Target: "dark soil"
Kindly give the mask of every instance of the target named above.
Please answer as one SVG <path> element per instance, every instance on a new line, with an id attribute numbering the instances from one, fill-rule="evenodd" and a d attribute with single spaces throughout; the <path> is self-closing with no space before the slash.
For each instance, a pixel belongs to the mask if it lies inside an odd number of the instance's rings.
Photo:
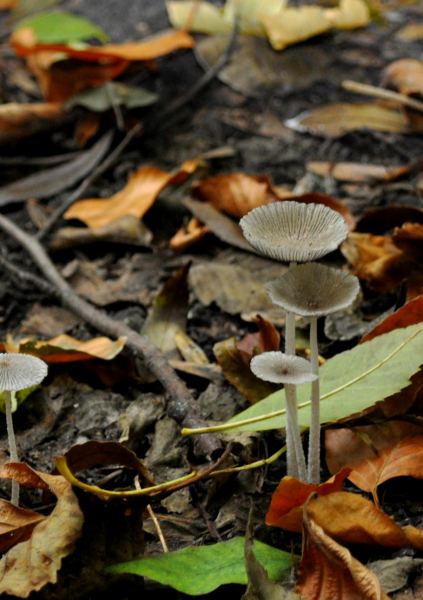
<path id="1" fill-rule="evenodd" d="M 416 6 L 388 13 L 383 21 L 360 31 L 332 33 L 292 49 L 294 64 L 296 50 L 310 62 L 322 54 L 326 65 L 319 79 L 306 86 L 299 80 L 263 89 L 249 98 L 214 79 L 194 100 L 163 122 L 159 116 L 172 100 L 187 93 L 203 73 L 191 51 L 179 52 L 159 61 L 157 71 L 150 73 L 131 69 L 126 77 L 160 93 L 160 103 L 135 115 L 145 123 L 146 133 L 130 145 L 113 168 L 95 182 L 86 197 L 107 196 L 123 187 L 129 173 L 143 164 L 153 164 L 172 171 L 185 160 L 223 146 L 232 148 L 231 155 L 209 161 L 210 175 L 238 170 L 250 174 L 268 174 L 276 184 L 294 187 L 306 174 L 305 164 L 310 160 L 351 161 L 389 165 L 416 164 L 423 155 L 423 138 L 362 131 L 332 141 L 286 130 L 271 136 L 258 133 L 258 124 L 271 116 L 281 123 L 303 111 L 330 102 L 351 101 L 352 94 L 341 89 L 340 82 L 346 78 L 379 85 L 384 66 L 395 59 L 420 56 L 418 43 L 400 43 L 394 36 L 395 31 L 422 12 Z M 14 418 L 22 460 L 40 471 L 52 472 L 54 457 L 87 440 L 118 441 L 126 429 L 125 443 L 146 461 L 158 481 L 173 479 L 206 462 L 204 458 L 194 455 L 190 441 L 180 436 L 177 424 L 166 415 L 165 397 L 159 384 L 141 380 L 139 362 L 126 350 L 105 369 L 101 361 L 51 366 L 47 383 L 20 407 Z M 300 553 L 300 536 L 264 526 L 264 517 L 273 491 L 286 470 L 283 458 L 269 466 L 223 479 L 203 481 L 152 504 L 170 549 L 219 541 L 244 534 L 249 508 L 253 504 L 257 538 L 286 550 Z M 165 281 L 183 264 L 211 261 L 231 253 L 236 261 L 244 254 L 211 237 L 180 255 L 168 250 L 168 238 L 191 216 L 179 203 L 188 188 L 163 193 L 144 220 L 155 236 L 151 249 L 113 244 L 98 244 L 50 254 L 60 270 L 74 260 L 91 264 L 103 282 L 118 278 L 129 266 L 135 275 L 126 297 L 140 295 L 138 300 L 121 298 L 103 306 L 109 315 L 140 331 L 155 296 Z M 105 592 L 117 599 L 186 597 L 169 589 L 135 578 L 108 579 L 96 572 L 101 561 L 118 562 L 140 554 L 142 544 L 137 536 L 128 541 L 130 524 L 123 526 L 122 507 L 113 503 L 107 508 L 82 492 L 78 493 L 86 513 L 86 531 L 74 555 L 65 560 L 58 586 L 49 586 L 30 598 L 48 600 L 59 598 L 101 598 Z M 67 0 L 62 7 L 96 21 L 117 43 L 167 28 L 164 2 L 155 0 Z M 53 310 L 58 302 L 48 293 L 2 268 L 0 272 L 0 337 L 30 335 L 34 305 Z M 204 306 L 190 293 L 187 333 L 213 361 L 213 344 L 232 336 L 239 338 L 256 328 L 238 315 L 225 312 L 215 303 Z M 58 130 L 0 149 L 1 157 L 23 157 L 22 165 L 12 166 L 5 161 L 1 167 L 2 185 L 32 171 L 24 159 L 78 150 L 71 123 Z M 246 401 L 230 384 L 222 380 L 213 383 L 193 376 L 182 375 L 198 400 L 206 419 L 225 420 L 247 406 Z M 366 208 L 394 203 L 421 206 L 421 202 L 406 184 L 400 189 L 384 184 L 372 186 L 371 193 L 347 197 L 339 182 L 314 179 L 312 189 L 343 198 L 354 215 L 360 216 Z M 400 489 L 396 480 L 381 488 L 382 507 L 400 523 L 422 524 L 423 516 L 416 481 L 407 479 Z M 273 454 L 285 441 L 278 431 L 245 438 L 233 445 L 232 460 L 244 463 Z M 51 337 L 64 332 L 80 339 L 90 339 L 99 333 L 68 313 L 54 314 L 53 324 L 37 337 Z M 370 320 L 401 301 L 399 289 L 382 295 L 364 289 L 364 307 Z M 88 472 L 88 481 L 103 482 L 112 489 L 133 485 L 133 473 L 106 468 Z M 2 250 L 9 261 L 30 272 L 35 272 L 30 257 L 2 232 Z M 144 515 L 144 553 L 158 553 L 162 549 L 150 518 Z M 27 231 L 36 231 L 25 207 L 15 205 L 3 211 Z M 3 102 L 30 100 L 4 76 L 0 92 Z M 357 342 L 357 336 L 346 341 L 326 339 L 322 352 L 328 357 Z M 364 561 L 394 557 L 396 553 L 379 548 L 355 552 Z M 223 592 L 237 599 L 245 591 L 239 586 L 230 586 Z M 24 492 L 22 499 L 23 506 L 42 501 Z M 6 460 L 5 424 L 0 424 L 3 456 Z M 53 208 L 67 197 L 65 192 L 47 202 Z M 4 45 L 0 50 L 1 60 L 14 60 Z M 115 124 L 112 113 L 104 118 L 103 128 Z M 0 491 L 2 498 L 9 499 L 6 483 Z M 206 597 L 221 597 L 222 589 Z M 161 127 L 149 128 L 149 122 L 159 123 Z M 124 508 L 136 511 L 130 502 Z M 340 253 L 333 257 L 340 264 Z"/>

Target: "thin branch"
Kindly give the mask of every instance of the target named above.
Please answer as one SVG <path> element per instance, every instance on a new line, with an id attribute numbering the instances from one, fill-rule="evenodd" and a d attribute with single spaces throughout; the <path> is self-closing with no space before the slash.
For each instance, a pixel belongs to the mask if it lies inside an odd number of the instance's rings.
<path id="1" fill-rule="evenodd" d="M 387 100 L 391 100 L 399 103 L 419 111 L 423 113 L 423 102 L 419 101 L 408 96 L 388 89 L 379 87 L 350 80 L 344 80 L 342 83 L 342 87 L 347 90 L 360 94 Z"/>
<path id="2" fill-rule="evenodd" d="M 0 214 L 0 228 L 22 245 L 30 255 L 45 277 L 56 289 L 62 304 L 95 328 L 106 335 L 116 338 L 121 337 L 127 337 L 126 345 L 142 357 L 146 367 L 160 382 L 170 397 L 168 402 L 167 413 L 184 427 L 196 427 L 204 425 L 195 402 L 184 382 L 178 377 L 162 353 L 153 346 L 146 337 L 139 334 L 122 322 L 116 321 L 77 295 L 60 274 L 40 243 L 36 239 L 25 232 L 2 214 Z M 208 434 L 199 438 L 197 448 L 198 452 L 204 455 L 210 456 L 221 447 L 220 441 L 213 435 Z"/>

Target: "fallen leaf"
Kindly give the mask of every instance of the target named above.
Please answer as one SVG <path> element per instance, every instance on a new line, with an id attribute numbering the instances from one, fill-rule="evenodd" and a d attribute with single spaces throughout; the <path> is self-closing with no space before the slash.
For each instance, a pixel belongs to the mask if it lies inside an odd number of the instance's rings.
<path id="1" fill-rule="evenodd" d="M 8 103 L 0 105 L 0 144 L 8 143 L 22 138 L 27 137 L 61 123 L 64 119 L 64 112 L 61 106 L 57 103 Z"/>
<path id="2" fill-rule="evenodd" d="M 202 33 L 211 33 L 215 34 L 224 33 L 228 33 L 232 30 L 233 25 L 230 21 L 225 19 L 222 10 L 208 2 L 200 1 L 185 1 L 185 0 L 166 1 L 166 7 L 170 23 L 177 29 L 186 29 Z"/>
<path id="3" fill-rule="evenodd" d="M 272 323 L 258 314 L 254 321 L 258 328 L 258 332 L 254 333 L 248 334 L 237 343 L 237 347 L 241 354 L 242 359 L 245 365 L 249 367 L 250 362 L 253 356 L 260 353 L 268 351 L 278 351 L 280 348 L 280 335 L 278 331 Z"/>
<path id="4" fill-rule="evenodd" d="M 198 218 L 192 217 L 186 227 L 182 227 L 174 234 L 169 242 L 170 247 L 175 251 L 183 251 L 197 242 L 202 240 L 210 231 L 207 226 L 202 225 Z"/>
<path id="5" fill-rule="evenodd" d="M 360 343 L 366 342 L 380 335 L 399 328 L 403 328 L 423 321 L 423 296 L 420 295 L 408 302 L 392 314 L 387 317 L 369 332 L 361 338 Z"/>
<path id="6" fill-rule="evenodd" d="M 401 59 L 393 62 L 384 70 L 384 82 L 391 85 L 401 92 L 400 93 L 408 95 L 417 94 L 423 95 L 423 60 L 407 58 L 408 59 Z"/>
<path id="7" fill-rule="evenodd" d="M 318 204 L 322 204 L 341 214 L 347 224 L 350 231 L 355 230 L 356 221 L 347 206 L 341 201 L 329 195 L 317 192 L 311 192 L 313 193 L 299 194 L 284 194 L 284 200 L 291 200 L 308 204 L 311 203 Z"/>
<path id="8" fill-rule="evenodd" d="M 398 556 L 392 559 L 372 561 L 367 565 L 377 576 L 382 586 L 383 590 L 387 593 L 395 592 L 406 586 L 410 578 L 423 564 L 423 559 L 415 558 L 408 556 Z"/>
<path id="9" fill-rule="evenodd" d="M 300 568 L 300 576 L 297 589 L 304 600 L 329 600 L 329 598 L 337 598 L 344 600 L 388 600 L 388 596 L 383 591 L 376 575 L 351 555 L 350 551 L 333 540 L 313 518 L 310 509 L 316 501 L 312 497 L 304 511 L 304 529 L 302 558 Z"/>
<path id="10" fill-rule="evenodd" d="M 158 95 L 145 88 L 127 85 L 122 83 L 113 82 L 109 82 L 101 86 L 86 90 L 69 98 L 65 104 L 65 109 L 69 110 L 77 106 L 81 106 L 95 112 L 103 112 L 111 109 L 116 106 L 122 106 L 128 109 L 132 109 L 149 106 L 158 101 Z"/>
<path id="11" fill-rule="evenodd" d="M 265 31 L 270 43 L 275 50 L 282 50 L 288 46 L 308 39 L 325 32 L 329 30 L 332 25 L 331 20 L 327 15 L 325 10 L 318 6 L 308 5 L 291 8 L 285 8 L 274 14 L 262 14 L 260 19 L 264 27 Z"/>
<path id="12" fill-rule="evenodd" d="M 416 223 L 423 223 L 423 210 L 414 206 L 408 205 L 398 205 L 392 204 L 387 206 L 367 209 L 359 219 L 357 224 L 356 231 L 377 234 L 384 234 L 395 228 L 409 222 Z"/>
<path id="13" fill-rule="evenodd" d="M 406 256 L 420 262 L 423 257 L 423 223 L 405 223 L 400 227 L 395 228 L 392 237 L 393 243 L 403 251 Z"/>
<path id="14" fill-rule="evenodd" d="M 276 200 L 278 197 L 272 186 L 270 179 L 266 176 L 251 176 L 241 172 L 235 172 L 208 178 L 196 184 L 193 189 L 193 195 L 200 200 L 210 203 L 215 208 L 239 219 L 254 208 L 267 204 Z"/>
<path id="15" fill-rule="evenodd" d="M 31 510 L 15 506 L 9 502 L 4 500 L 0 500 L 0 550 L 3 554 L 11 547 L 29 538 L 36 524 L 44 520 L 46 516 Z"/>
<path id="16" fill-rule="evenodd" d="M 333 27 L 337 29 L 343 29 L 348 30 L 363 27 L 369 24 L 371 20 L 369 7 L 364 0 L 341 0 L 339 6 L 335 8 L 326 10 L 326 15 L 330 20 Z"/>
<path id="17" fill-rule="evenodd" d="M 185 162 L 177 172 L 169 173 L 153 166 L 144 166 L 130 176 L 128 183 L 123 189 L 107 199 L 86 199 L 76 202 L 64 215 L 64 219 L 77 219 L 83 222 L 89 227 L 100 227 L 108 225 L 120 218 L 131 215 L 141 219 L 153 204 L 160 193 L 169 185 L 183 182 L 198 166 L 198 161 L 193 160 Z"/>
<path id="18" fill-rule="evenodd" d="M 74 43 L 93 38 L 103 42 L 108 39 L 107 34 L 95 24 L 84 18 L 64 11 L 56 10 L 52 10 L 33 15 L 20 21 L 15 29 L 15 33 L 22 29 L 29 29 L 34 39 L 34 42 L 43 43 Z"/>
<path id="19" fill-rule="evenodd" d="M 396 548 L 413 547 L 419 550 L 423 549 L 423 530 L 412 526 L 401 527 L 390 517 L 377 507 L 369 500 L 358 494 L 347 492 L 339 491 L 324 495 L 318 495 L 310 501 L 307 507 L 307 513 L 329 536 L 342 543 L 374 545 L 390 548 Z"/>
<path id="20" fill-rule="evenodd" d="M 321 422 L 325 423 L 339 421 L 359 415 L 381 401 L 399 392 L 410 385 L 413 377 L 419 373 L 422 361 L 423 345 L 423 327 L 421 323 L 402 329 L 397 329 L 351 349 L 340 353 L 329 359 L 320 367 L 320 395 Z M 237 421 L 253 418 L 260 418 L 258 422 L 236 427 L 242 431 L 257 431 L 283 427 L 286 425 L 284 392 L 280 390 L 230 419 L 228 423 L 234 428 Z M 297 389 L 299 406 L 298 415 L 300 427 L 308 427 L 310 420 L 310 384 L 304 384 Z"/>
<path id="21" fill-rule="evenodd" d="M 113 341 L 105 337 L 100 337 L 85 341 L 81 341 L 64 334 L 48 340 L 21 339 L 18 343 L 18 349 L 16 351 L 35 355 L 41 358 L 48 363 L 62 363 L 91 360 L 95 358 L 99 358 L 103 360 L 111 360 L 121 352 L 124 347 L 127 339 L 123 337 Z M 0 343 L 0 348 L 7 350 L 9 346 L 7 342 L 5 343 Z"/>
<path id="22" fill-rule="evenodd" d="M 243 35 L 239 35 L 236 45 L 226 64 L 218 73 L 218 78 L 224 83 L 233 89 L 247 96 L 261 97 L 275 90 L 287 92 L 299 91 L 309 87 L 314 82 L 324 78 L 330 60 L 328 54 L 320 48 L 303 45 L 286 49 L 283 53 L 275 53 L 265 39 Z M 221 59 L 227 48 L 229 41 L 228 35 L 206 37 L 199 41 L 194 48 L 194 53 L 199 64 L 206 70 L 214 66 Z M 262 135 L 266 128 L 266 123 L 262 121 L 264 116 L 262 112 L 256 126 L 249 120 L 248 125 Z M 273 120 L 278 128 L 283 132 L 283 127 L 280 121 L 274 115 Z M 275 127 L 269 126 L 268 136 L 275 132 Z M 310 52 L 313 52 L 313 62 L 309 61 Z M 258 117 L 256 112 L 253 117 Z"/>
<path id="23" fill-rule="evenodd" d="M 179 332 L 185 332 L 188 309 L 188 292 L 187 277 L 190 266 L 189 263 L 174 274 L 165 284 L 156 297 L 144 323 L 141 332 L 145 336 L 162 352 L 168 357 L 180 356 L 177 350 L 177 343 L 175 337 Z"/>
<path id="24" fill-rule="evenodd" d="M 76 158 L 58 166 L 52 167 L 18 180 L 0 188 L 0 206 L 4 206 L 12 203 L 21 201 L 35 196 L 39 198 L 46 198 L 58 193 L 71 186 L 83 178 L 95 168 L 105 155 L 110 147 L 113 138 L 113 134 L 110 130 L 100 138 L 89 150 L 81 152 Z"/>
<path id="25" fill-rule="evenodd" d="M 76 497 L 70 485 L 63 477 L 50 475 L 33 470 L 25 464 L 8 463 L 0 468 L 0 477 L 17 480 L 20 485 L 45 490 L 49 490 L 57 497 L 57 502 L 52 512 L 35 526 L 29 539 L 18 544 L 9 550 L 0 560 L 0 593 L 24 598 L 28 597 L 31 592 L 39 590 L 49 583 L 55 583 L 63 558 L 70 554 L 73 549 L 76 539 L 80 536 L 83 523 L 83 516 Z"/>
<path id="26" fill-rule="evenodd" d="M 298 532 L 302 530 L 302 518 L 304 505 L 312 493 L 324 495 L 339 491 L 343 488 L 344 482 L 350 472 L 350 468 L 344 468 L 325 482 L 320 484 L 310 484 L 296 479 L 290 476 L 283 477 L 272 496 L 271 503 L 265 519 L 267 525 L 278 527 L 291 531 Z"/>
<path id="27" fill-rule="evenodd" d="M 412 42 L 423 38 L 423 23 L 417 22 L 411 22 L 406 25 L 398 30 L 394 36 L 404 41 L 408 41 Z"/>
<path id="28" fill-rule="evenodd" d="M 423 479 L 423 427 L 416 424 L 400 421 L 390 421 L 378 425 L 373 425 L 358 427 L 326 430 L 325 435 L 326 460 L 330 472 L 334 473 L 347 466 L 352 469 L 347 478 L 364 491 L 372 493 L 375 499 L 377 496 L 376 487 L 394 477 L 407 476 Z"/>
<path id="29" fill-rule="evenodd" d="M 0 0 L 0 10 L 9 10 L 15 8 L 16 4 L 17 4 L 17 0 Z"/>
<path id="30" fill-rule="evenodd" d="M 386 107 L 381 104 L 370 103 L 352 104 L 342 103 L 325 105 L 302 113 L 298 116 L 285 121 L 285 125 L 297 131 L 310 133 L 319 136 L 333 138 L 341 137 L 349 132 L 368 128 L 372 130 L 393 133 L 412 133 L 413 131 L 406 116 L 401 111 Z M 419 132 L 418 127 L 413 133 Z"/>
<path id="31" fill-rule="evenodd" d="M 59 306 L 44 306 L 36 302 L 29 309 L 21 323 L 16 336 L 22 337 L 29 336 L 40 336 L 48 338 L 55 337 L 70 330 L 82 321 L 72 312 Z"/>
<path id="32" fill-rule="evenodd" d="M 259 379 L 252 372 L 248 364 L 246 365 L 242 354 L 238 348 L 235 337 L 216 343 L 213 347 L 213 351 L 217 361 L 221 366 L 224 376 L 252 405 L 276 390 L 278 386 Z"/>
<path id="33" fill-rule="evenodd" d="M 152 557 L 146 557 L 136 560 L 111 566 L 107 570 L 113 573 L 130 573 L 141 576 L 146 576 L 165 585 L 168 585 L 185 594 L 196 595 L 207 594 L 222 585 L 230 583 L 248 584 L 244 558 L 244 548 L 245 540 L 241 537 L 235 537 L 230 540 L 209 545 L 193 546 Z M 290 554 L 257 541 L 254 545 L 254 551 L 257 558 L 266 569 L 271 580 L 279 580 L 291 566 L 292 559 Z"/>
<path id="34" fill-rule="evenodd" d="M 390 167 L 379 165 L 365 163 L 343 162 L 334 163 L 323 161 L 312 161 L 307 163 L 307 170 L 313 173 L 324 177 L 329 176 L 339 181 L 356 182 L 389 181 L 395 180 L 410 171 L 410 167 L 404 166 Z"/>

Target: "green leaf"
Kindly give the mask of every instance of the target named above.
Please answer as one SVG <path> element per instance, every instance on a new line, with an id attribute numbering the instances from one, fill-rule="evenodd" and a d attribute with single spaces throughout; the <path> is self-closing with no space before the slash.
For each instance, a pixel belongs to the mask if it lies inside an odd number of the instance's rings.
<path id="1" fill-rule="evenodd" d="M 107 34 L 100 28 L 86 19 L 63 11 L 48 11 L 23 20 L 18 23 L 16 29 L 27 28 L 32 29 L 36 37 L 37 43 L 68 43 L 68 44 L 94 38 L 100 41 L 104 42 L 108 40 Z"/>
<path id="2" fill-rule="evenodd" d="M 152 579 L 186 594 L 195 595 L 207 594 L 222 585 L 232 583 L 247 584 L 247 577 L 244 560 L 244 548 L 245 538 L 237 537 L 227 541 L 206 546 L 188 547 L 181 550 L 119 564 L 108 567 L 107 571 L 117 573 L 129 573 L 142 576 L 146 576 Z M 292 564 L 292 555 L 258 541 L 254 541 L 254 552 L 257 558 L 267 570 L 269 577 L 273 580 L 280 579 Z"/>
<path id="3" fill-rule="evenodd" d="M 116 105 L 124 106 L 129 109 L 144 107 L 152 104 L 157 101 L 158 95 L 142 87 L 129 86 L 121 83 L 109 82 L 101 86 L 93 88 L 75 95 L 66 102 L 65 109 L 68 110 L 76 106 L 82 106 L 94 112 L 102 112 L 110 109 Z"/>
<path id="4" fill-rule="evenodd" d="M 328 360 L 320 369 L 321 385 L 321 423 L 333 422 L 361 412 L 404 388 L 410 383 L 410 379 L 423 363 L 423 324 L 419 324 L 399 329 L 377 337 L 370 341 L 359 345 Z M 285 408 L 285 393 L 281 390 L 269 396 L 231 419 L 228 423 L 234 423 L 241 420 L 262 416 Z M 297 387 L 299 410 L 299 425 L 308 428 L 310 421 L 310 383 Z M 284 427 L 286 422 L 284 413 L 254 424 L 240 426 L 236 429 L 247 431 L 257 431 Z"/>

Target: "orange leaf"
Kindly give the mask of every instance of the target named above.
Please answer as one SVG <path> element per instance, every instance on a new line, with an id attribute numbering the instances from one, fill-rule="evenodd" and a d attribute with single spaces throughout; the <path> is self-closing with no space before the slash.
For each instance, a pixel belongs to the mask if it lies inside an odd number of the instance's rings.
<path id="1" fill-rule="evenodd" d="M 322 484 L 309 484 L 298 480 L 292 477 L 287 476 L 282 479 L 272 497 L 271 504 L 266 515 L 266 524 L 278 527 L 292 531 L 301 531 L 303 506 L 312 493 L 323 495 L 331 494 L 342 489 L 343 483 L 348 476 L 350 469 L 345 468 Z"/>
<path id="2" fill-rule="evenodd" d="M 207 226 L 204 226 L 197 218 L 192 217 L 186 227 L 181 227 L 173 236 L 169 242 L 170 247 L 175 251 L 183 251 L 195 243 L 203 239 L 210 231 Z"/>
<path id="3" fill-rule="evenodd" d="M 354 558 L 348 550 L 333 540 L 313 519 L 309 509 L 315 503 L 312 497 L 304 511 L 304 533 L 302 558 L 300 568 L 300 578 L 296 589 L 304 600 L 388 600 L 388 596 L 383 591 L 376 575 Z"/>
<path id="4" fill-rule="evenodd" d="M 16 4 L 17 4 L 17 0 L 0 0 L 0 10 L 9 10 L 15 8 Z"/>
<path id="5" fill-rule="evenodd" d="M 5 500 L 0 500 L 0 550 L 2 553 L 6 551 L 11 547 L 29 538 L 36 524 L 45 519 L 46 517 L 34 511 L 14 506 Z"/>
<path id="6" fill-rule="evenodd" d="M 346 492 L 339 491 L 326 495 L 319 495 L 311 501 L 306 509 L 309 515 L 329 536 L 342 543 L 376 545 L 394 548 L 400 548 L 412 546 L 418 549 L 423 549 L 423 530 L 409 526 L 402 528 L 393 521 L 390 517 L 377 507 L 369 500 L 357 494 Z"/>
<path id="7" fill-rule="evenodd" d="M 0 105 L 0 144 L 29 136 L 62 121 L 64 117 L 64 110 L 56 103 L 25 103 L 21 104 L 15 103 L 8 103 Z"/>
<path id="8" fill-rule="evenodd" d="M 278 331 L 272 323 L 259 315 L 254 319 L 259 331 L 256 333 L 248 334 L 241 340 L 237 342 L 237 346 L 244 364 L 249 368 L 250 362 L 253 356 L 260 353 L 268 351 L 278 351 L 280 348 L 280 335 Z"/>
<path id="9" fill-rule="evenodd" d="M 106 199 L 86 199 L 76 202 L 65 214 L 65 219 L 78 219 L 84 222 L 87 226 L 92 228 L 104 226 L 125 216 L 132 215 L 140 219 L 148 211 L 164 188 L 171 184 L 180 182 L 187 178 L 198 167 L 198 161 L 193 160 L 185 162 L 177 173 L 168 173 L 154 166 L 148 166 L 142 167 L 130 176 L 128 183 L 121 191 Z"/>
<path id="10" fill-rule="evenodd" d="M 380 335 L 394 330 L 398 328 L 403 328 L 423 321 L 423 295 L 420 295 L 406 303 L 406 304 L 392 314 L 387 317 L 359 341 L 362 343 L 368 341 Z"/>
<path id="11" fill-rule="evenodd" d="M 36 524 L 29 539 L 18 544 L 9 550 L 0 560 L 0 593 L 25 598 L 33 591 L 38 591 L 47 584 L 57 582 L 57 571 L 61 568 L 62 559 L 71 553 L 76 539 L 80 536 L 83 523 L 83 516 L 70 484 L 62 476 L 55 476 L 36 471 L 24 464 L 8 463 L 0 468 L 0 477 L 17 480 L 21 485 L 50 491 L 57 497 L 57 502 L 52 512 Z"/>
<path id="12" fill-rule="evenodd" d="M 335 472 L 347 465 L 352 469 L 348 479 L 363 490 L 375 494 L 377 486 L 392 478 L 402 476 L 410 476 L 423 479 L 423 427 L 416 424 L 399 421 L 391 421 L 378 425 L 365 426 L 349 429 L 329 429 L 325 433 L 326 460 L 330 471 Z"/>

